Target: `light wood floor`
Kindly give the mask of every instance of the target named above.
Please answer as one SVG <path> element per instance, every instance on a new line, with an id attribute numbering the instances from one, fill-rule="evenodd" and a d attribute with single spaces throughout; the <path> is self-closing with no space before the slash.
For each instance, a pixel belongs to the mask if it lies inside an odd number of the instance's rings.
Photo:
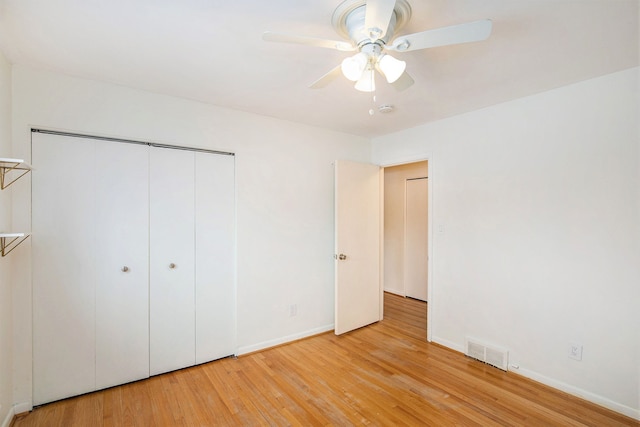
<path id="1" fill-rule="evenodd" d="M 541 385 L 470 359 L 456 352 L 426 342 L 426 303 L 386 294 L 385 299 L 385 320 L 339 337 L 329 333 L 234 359 L 226 359 L 42 406 L 15 421 L 14 426 L 147 426 L 304 425 L 362 425 L 385 426 L 405 425 L 462 426 L 522 425 L 537 426 L 640 426 L 638 422 Z"/>

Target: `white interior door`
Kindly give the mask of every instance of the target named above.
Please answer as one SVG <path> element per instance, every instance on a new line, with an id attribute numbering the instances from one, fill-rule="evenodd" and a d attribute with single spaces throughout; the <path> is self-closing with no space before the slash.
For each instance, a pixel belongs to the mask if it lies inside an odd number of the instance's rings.
<path id="1" fill-rule="evenodd" d="M 96 390 L 141 379 L 149 376 L 149 191 L 149 147 L 144 145 L 99 141 L 96 145 L 95 171 L 96 179 L 95 245 L 97 254 L 96 277 Z"/>
<path id="2" fill-rule="evenodd" d="M 425 301 L 427 300 L 428 264 L 428 178 L 423 178 L 406 180 L 405 215 L 405 228 L 404 269 L 405 290 L 406 296 Z"/>
<path id="3" fill-rule="evenodd" d="M 33 403 L 36 405 L 95 390 L 95 255 L 94 232 L 95 225 L 94 154 L 94 141 L 63 136 L 32 133 L 32 231 L 33 329 Z"/>
<path id="4" fill-rule="evenodd" d="M 194 151 L 152 147 L 150 151 L 150 339 L 150 374 L 154 375 L 194 365 L 195 361 L 195 293 L 194 276 L 195 272 L 194 161 Z"/>
<path id="5" fill-rule="evenodd" d="M 335 243 L 335 334 L 341 334 L 378 321 L 382 319 L 382 291 L 380 278 L 382 210 L 381 199 L 381 170 L 378 166 L 347 161 L 335 161 L 335 228 L 336 232 Z"/>
<path id="6" fill-rule="evenodd" d="M 196 303 L 196 363 L 202 363 L 235 354 L 236 321 L 235 280 L 235 209 L 234 156 L 195 152 L 195 245 L 196 262 L 195 281 Z"/>

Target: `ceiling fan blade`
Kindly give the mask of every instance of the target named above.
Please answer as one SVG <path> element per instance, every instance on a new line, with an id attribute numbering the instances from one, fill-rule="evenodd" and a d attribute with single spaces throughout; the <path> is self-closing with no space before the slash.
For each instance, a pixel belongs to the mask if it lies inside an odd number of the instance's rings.
<path id="1" fill-rule="evenodd" d="M 395 90 L 399 92 L 404 90 L 408 88 L 414 84 L 414 81 L 412 77 L 405 71 L 395 82 L 391 83 L 392 87 L 394 87 Z"/>
<path id="2" fill-rule="evenodd" d="M 391 45 L 386 47 L 386 49 L 401 52 L 469 42 L 479 41 L 487 39 L 491 33 L 492 27 L 492 21 L 488 19 L 477 21 L 416 33 L 398 37 Z"/>
<path id="3" fill-rule="evenodd" d="M 313 37 L 294 35 L 267 31 L 262 34 L 263 40 L 271 42 L 278 42 L 299 44 L 303 45 L 335 49 L 342 51 L 352 51 L 357 50 L 355 46 L 348 42 L 322 39 Z"/>
<path id="4" fill-rule="evenodd" d="M 386 33 L 392 16 L 394 11 L 396 0 L 366 0 L 365 19 L 365 27 L 366 31 L 374 34 L 370 38 L 374 40 L 384 37 Z"/>
<path id="5" fill-rule="evenodd" d="M 332 82 L 337 78 L 342 75 L 341 65 L 339 65 L 333 69 L 325 74 L 309 86 L 309 88 L 316 89 L 324 88 L 325 87 Z"/>

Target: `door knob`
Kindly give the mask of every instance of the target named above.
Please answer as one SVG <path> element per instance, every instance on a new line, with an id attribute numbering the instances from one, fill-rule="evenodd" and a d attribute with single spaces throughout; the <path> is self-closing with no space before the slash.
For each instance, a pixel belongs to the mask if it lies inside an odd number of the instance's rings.
<path id="1" fill-rule="evenodd" d="M 169 263 L 169 267 L 170 269 L 174 269 L 176 268 L 176 264 L 175 263 L 171 263 L 170 265 Z"/>
<path id="2" fill-rule="evenodd" d="M 347 258 L 348 257 L 344 254 L 339 254 L 338 259 L 341 260 L 346 260 Z"/>
<path id="3" fill-rule="evenodd" d="M 126 273 L 127 272 L 129 271 L 129 267 L 127 266 L 123 266 L 121 269 L 121 271 Z"/>

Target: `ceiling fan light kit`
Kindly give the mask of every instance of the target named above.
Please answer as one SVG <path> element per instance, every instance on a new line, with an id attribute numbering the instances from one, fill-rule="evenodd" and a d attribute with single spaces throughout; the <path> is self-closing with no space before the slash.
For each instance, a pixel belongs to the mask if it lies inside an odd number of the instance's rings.
<path id="1" fill-rule="evenodd" d="M 492 21 L 487 19 L 400 36 L 394 39 L 394 35 L 411 19 L 411 8 L 407 0 L 346 0 L 335 9 L 332 18 L 333 27 L 339 35 L 350 42 L 327 40 L 311 37 L 269 32 L 262 33 L 265 41 L 283 42 L 335 49 L 341 51 L 359 51 L 355 55 L 345 58 L 342 63 L 311 84 L 310 88 L 323 88 L 341 74 L 349 80 L 355 82 L 355 88 L 360 91 L 371 92 L 375 90 L 375 71 L 379 72 L 396 90 L 403 91 L 415 83 L 406 70 L 407 66 L 406 62 L 393 57 L 384 51 L 392 51 L 400 53 L 415 50 L 483 40 L 489 37 L 492 29 Z"/>
<path id="2" fill-rule="evenodd" d="M 375 92 L 375 84 L 374 71 L 372 67 L 368 66 L 364 71 L 354 86 L 356 90 L 364 92 Z"/>
<path id="3" fill-rule="evenodd" d="M 341 65 L 341 69 L 344 76 L 351 81 L 358 82 L 363 77 L 363 73 L 368 73 L 372 70 L 377 69 L 386 79 L 390 83 L 396 82 L 405 71 L 406 67 L 406 62 L 397 59 L 388 54 L 382 54 L 382 49 L 378 44 L 370 43 L 362 46 L 361 51 L 354 56 L 345 58 Z M 362 84 L 359 88 L 356 83 L 356 89 L 361 90 Z"/>
<path id="4" fill-rule="evenodd" d="M 382 54 L 378 60 L 378 64 L 380 69 L 384 75 L 388 83 L 393 83 L 399 79 L 401 75 L 405 72 L 406 68 L 406 62 L 397 59 L 387 54 Z"/>
<path id="5" fill-rule="evenodd" d="M 355 55 L 344 59 L 341 65 L 341 69 L 343 74 L 348 80 L 353 81 L 358 81 L 364 71 L 367 67 L 369 60 L 368 56 L 364 52 L 360 52 Z"/>

